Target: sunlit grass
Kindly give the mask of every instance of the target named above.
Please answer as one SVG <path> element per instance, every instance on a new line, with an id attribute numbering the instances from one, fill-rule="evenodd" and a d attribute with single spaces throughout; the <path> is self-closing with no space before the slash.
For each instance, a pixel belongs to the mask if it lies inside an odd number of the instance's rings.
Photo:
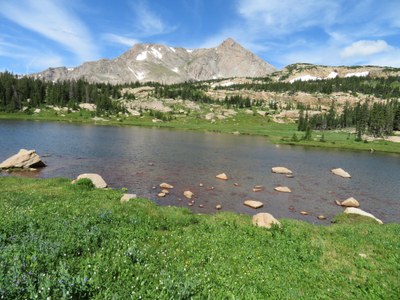
<path id="1" fill-rule="evenodd" d="M 218 213 L 214 215 L 194 215 L 187 209 L 172 207 L 160 207 L 145 199 L 136 199 L 122 205 L 119 200 L 122 194 L 121 190 L 96 190 L 87 185 L 71 185 L 69 179 L 48 179 L 44 180 L 0 177 L 0 213 L 0 298 L 6 299 L 61 298 L 80 299 L 94 298 L 100 299 L 241 299 L 397 299 L 400 292 L 400 224 L 379 225 L 366 218 L 351 218 L 341 215 L 336 218 L 337 223 L 330 226 L 317 226 L 296 220 L 281 220 L 283 227 L 269 230 L 254 227 L 249 216 L 230 213 Z"/>

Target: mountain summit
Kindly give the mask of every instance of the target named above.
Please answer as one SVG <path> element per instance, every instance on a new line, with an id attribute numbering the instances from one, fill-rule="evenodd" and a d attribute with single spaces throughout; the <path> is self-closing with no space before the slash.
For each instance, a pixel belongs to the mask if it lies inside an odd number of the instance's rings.
<path id="1" fill-rule="evenodd" d="M 86 62 L 75 68 L 60 67 L 56 68 L 51 68 L 39 73 L 31 74 L 35 77 L 50 81 L 65 80 L 84 78 L 91 82 L 106 82 L 115 84 L 140 81 L 144 82 L 151 81 L 170 84 L 193 80 L 195 81 L 234 77 L 256 77 L 265 76 L 275 71 L 274 67 L 246 49 L 229 37 L 215 48 L 203 49 L 193 49 L 178 48 L 157 44 L 137 44 L 117 58 L 111 60 L 103 59 L 92 62 Z"/>

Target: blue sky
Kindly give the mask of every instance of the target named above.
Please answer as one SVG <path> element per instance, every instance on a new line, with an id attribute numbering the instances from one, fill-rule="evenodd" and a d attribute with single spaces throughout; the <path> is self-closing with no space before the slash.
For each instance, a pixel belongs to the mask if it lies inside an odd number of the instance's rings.
<path id="1" fill-rule="evenodd" d="M 8 70 L 17 73 L 29 73 L 43 70 L 49 67 L 64 66 L 76 66 L 85 61 L 117 57 L 136 43 L 158 43 L 189 48 L 218 46 L 225 38 L 231 37 L 244 46 L 278 68 L 297 62 L 304 62 L 329 65 L 352 65 L 365 64 L 395 66 L 400 67 L 400 0 L 194 0 L 139 0 L 135 1 L 121 0 L 0 0 L 0 71 Z"/>

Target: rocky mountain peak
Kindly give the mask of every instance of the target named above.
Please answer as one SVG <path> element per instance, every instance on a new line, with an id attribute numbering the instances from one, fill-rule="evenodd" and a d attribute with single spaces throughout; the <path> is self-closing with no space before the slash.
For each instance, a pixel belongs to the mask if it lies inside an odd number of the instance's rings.
<path id="1" fill-rule="evenodd" d="M 52 68 L 31 76 L 53 81 L 84 78 L 92 82 L 105 82 L 116 84 L 139 81 L 141 82 L 152 81 L 164 83 L 175 83 L 193 80 L 207 80 L 220 78 L 241 77 L 256 77 L 265 76 L 275 71 L 274 67 L 244 48 L 230 37 L 215 48 L 203 49 L 188 49 L 157 44 L 137 44 L 117 58 L 110 60 L 103 59 L 98 61 L 85 63 L 75 68 Z"/>

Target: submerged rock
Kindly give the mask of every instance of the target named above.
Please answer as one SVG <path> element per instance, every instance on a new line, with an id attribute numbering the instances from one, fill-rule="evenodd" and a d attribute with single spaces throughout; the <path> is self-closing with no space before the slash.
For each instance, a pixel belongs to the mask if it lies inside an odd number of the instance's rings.
<path id="1" fill-rule="evenodd" d="M 20 149 L 18 153 L 10 157 L 4 161 L 0 164 L 0 169 L 19 168 L 26 168 L 24 169 L 34 168 L 45 167 L 46 165 L 37 154 L 35 150 L 32 150 Z"/>
<path id="2" fill-rule="evenodd" d="M 254 225 L 259 227 L 270 228 L 271 228 L 274 223 L 280 227 L 281 225 L 281 223 L 270 214 L 268 213 L 259 213 L 255 215 L 254 215 L 252 219 L 253 226 Z"/>
<path id="3" fill-rule="evenodd" d="M 351 175 L 347 172 L 341 168 L 337 168 L 335 169 L 331 169 L 331 172 L 336 175 L 344 178 L 351 178 Z"/>
<path id="4" fill-rule="evenodd" d="M 345 209 L 344 213 L 349 214 L 355 214 L 371 218 L 377 221 L 379 224 L 383 224 L 383 222 L 379 219 L 377 218 L 373 215 L 358 208 L 350 207 L 349 207 Z"/>
<path id="5" fill-rule="evenodd" d="M 86 174 L 81 174 L 77 177 L 76 181 L 77 180 L 85 178 L 90 179 L 96 188 L 105 188 L 107 187 L 107 183 L 104 180 L 99 174 L 91 173 L 84 173 Z"/>

